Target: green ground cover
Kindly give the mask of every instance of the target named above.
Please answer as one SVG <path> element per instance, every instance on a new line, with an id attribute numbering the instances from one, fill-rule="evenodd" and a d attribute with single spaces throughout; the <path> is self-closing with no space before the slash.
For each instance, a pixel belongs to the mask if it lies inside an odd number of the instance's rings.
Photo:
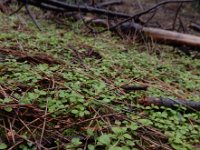
<path id="1" fill-rule="evenodd" d="M 200 61 L 180 53 L 170 47 L 161 48 L 159 56 L 154 53 L 150 55 L 147 49 L 141 50 L 140 46 L 133 43 L 126 44 L 120 39 L 108 33 L 95 36 L 83 34 L 80 30 L 83 26 L 81 23 L 74 23 L 65 21 L 63 25 L 47 19 L 38 19 L 43 29 L 43 32 L 38 31 L 29 18 L 21 12 L 20 14 L 8 17 L 8 16 L 0 13 L 0 49 L 18 51 L 19 53 L 24 52 L 30 56 L 25 58 L 19 58 L 19 56 L 0 53 L 0 83 L 1 91 L 6 91 L 6 95 L 1 93 L 0 103 L 3 107 L 0 107 L 0 135 L 0 149 L 7 149 L 12 146 L 16 149 L 37 149 L 41 148 L 70 149 L 107 149 L 111 150 L 154 149 L 158 148 L 165 149 L 199 149 L 200 139 L 200 116 L 199 112 L 190 112 L 183 108 L 170 108 L 151 106 L 145 107 L 138 104 L 138 101 L 146 97 L 164 97 L 176 99 L 188 99 L 196 101 L 200 101 Z M 120 87 L 127 84 L 132 85 L 149 85 L 148 91 L 140 91 L 126 92 Z M 47 63 L 32 59 L 30 59 L 37 54 L 42 56 L 49 55 L 62 63 Z M 7 104 L 17 104 L 20 106 L 14 107 Z"/>

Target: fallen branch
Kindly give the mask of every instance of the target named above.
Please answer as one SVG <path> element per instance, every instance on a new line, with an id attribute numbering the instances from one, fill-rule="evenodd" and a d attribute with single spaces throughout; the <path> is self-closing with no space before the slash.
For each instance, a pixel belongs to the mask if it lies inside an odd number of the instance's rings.
<path id="1" fill-rule="evenodd" d="M 185 107 L 190 110 L 195 111 L 199 111 L 200 109 L 200 102 L 197 102 L 189 100 L 175 100 L 168 98 L 157 98 L 151 97 L 149 98 L 150 97 L 143 99 L 138 102 L 141 104 L 147 106 L 155 105 L 158 106 L 163 106 L 171 108 L 174 107 L 181 106 Z"/>
<path id="2" fill-rule="evenodd" d="M 26 2 L 24 2 L 25 8 L 33 22 L 40 31 L 42 31 L 42 30 L 37 22 L 34 17 L 29 8 L 28 1 L 27 0 L 23 0 Z"/>
<path id="3" fill-rule="evenodd" d="M 174 45 L 184 45 L 192 47 L 200 47 L 200 37 L 198 36 L 191 35 L 189 34 L 185 34 L 174 31 L 170 31 L 162 29 L 146 27 L 142 27 L 141 25 L 133 23 L 123 23 L 120 28 L 122 31 L 129 32 L 134 32 L 132 33 L 138 32 L 142 34 L 141 38 L 142 37 L 144 37 L 143 35 L 147 36 L 146 37 L 158 42 L 171 44 Z"/>
<path id="4" fill-rule="evenodd" d="M 109 6 L 114 5 L 118 5 L 123 3 L 123 1 L 121 0 L 114 0 L 112 1 L 108 1 L 97 4 L 96 7 L 100 8 Z"/>
<path id="5" fill-rule="evenodd" d="M 198 36 L 188 34 L 180 33 L 175 31 L 171 31 L 157 28 L 145 27 L 142 26 L 142 25 L 132 22 L 125 22 L 117 28 L 114 28 L 110 31 L 117 32 L 118 30 L 118 29 L 124 33 L 130 35 L 130 32 L 132 35 L 136 35 L 141 39 L 145 38 L 150 39 L 156 42 L 178 46 L 183 46 L 183 45 L 191 47 L 200 47 L 200 37 Z M 104 19 L 98 19 L 86 18 L 86 19 L 89 23 L 93 23 L 97 26 L 109 27 L 109 23 Z M 197 49 L 192 49 L 197 51 L 199 50 Z M 113 23 L 112 24 L 113 26 Z"/>
<path id="6" fill-rule="evenodd" d="M 184 45 L 194 47 L 200 47 L 200 37 L 188 34 L 185 34 L 174 31 L 170 31 L 161 29 L 153 28 L 143 28 L 143 31 L 145 35 L 151 38 L 156 41 L 161 42 L 172 44 L 179 45 Z"/>
<path id="7" fill-rule="evenodd" d="M 77 5 L 69 4 L 62 2 L 54 0 L 39 0 L 41 1 L 33 0 L 29 0 L 28 3 L 29 4 L 33 5 L 37 7 L 48 9 L 49 8 L 50 10 L 58 8 L 58 10 L 63 10 L 63 12 L 75 11 L 85 13 L 89 12 L 90 13 L 94 13 L 100 15 L 105 15 L 111 17 L 127 18 L 131 17 L 130 15 L 123 13 L 115 12 L 104 9 L 92 7 L 93 6 Z M 20 0 L 21 1 L 23 2 L 24 1 Z"/>

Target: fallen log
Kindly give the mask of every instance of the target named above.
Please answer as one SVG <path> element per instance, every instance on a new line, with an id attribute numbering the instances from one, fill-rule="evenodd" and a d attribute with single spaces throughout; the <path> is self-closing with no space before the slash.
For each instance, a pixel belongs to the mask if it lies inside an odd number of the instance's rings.
<path id="1" fill-rule="evenodd" d="M 175 100 L 168 98 L 161 98 L 147 97 L 147 98 L 140 100 L 139 103 L 145 106 L 149 106 L 154 105 L 159 106 L 163 106 L 171 108 L 179 106 L 182 106 L 188 109 L 188 110 L 195 111 L 199 111 L 200 109 L 200 102 L 193 101 L 189 100 L 181 100 L 179 99 Z"/>
<path id="2" fill-rule="evenodd" d="M 120 26 L 120 28 L 121 30 L 127 32 L 133 32 L 135 36 L 135 32 L 142 34 L 142 37 L 144 37 L 144 36 L 154 41 L 163 43 L 167 44 L 171 44 L 179 46 L 179 45 L 183 46 L 182 45 L 193 47 L 200 47 L 200 37 L 198 36 L 187 34 L 181 33 L 174 31 L 170 31 L 162 29 L 156 28 L 146 27 L 142 27 L 141 25 L 134 23 L 125 23 Z"/>
<path id="3" fill-rule="evenodd" d="M 175 31 L 171 31 L 157 28 L 145 27 L 137 23 L 131 22 L 133 23 L 124 23 L 118 27 L 111 30 L 111 31 L 116 32 L 118 31 L 118 29 L 124 33 L 129 35 L 131 34 L 135 36 L 136 35 L 140 38 L 138 39 L 143 39 L 145 36 L 147 39 L 151 39 L 153 41 L 160 43 L 169 44 L 177 46 L 182 46 L 184 45 L 189 47 L 193 47 L 196 49 L 192 49 L 198 51 L 200 50 L 195 48 L 200 48 L 200 37 L 198 36 L 188 34 L 180 33 Z M 97 19 L 93 20 L 93 18 L 89 18 L 91 17 L 87 18 L 84 18 L 85 20 L 98 26 L 109 27 L 109 22 L 103 19 Z M 111 26 L 114 26 L 113 22 Z"/>
<path id="4" fill-rule="evenodd" d="M 188 34 L 185 34 L 174 31 L 170 31 L 161 29 L 153 28 L 143 28 L 143 31 L 145 35 L 153 39 L 153 40 L 171 44 L 179 45 L 183 45 L 195 47 L 200 47 L 200 37 Z"/>

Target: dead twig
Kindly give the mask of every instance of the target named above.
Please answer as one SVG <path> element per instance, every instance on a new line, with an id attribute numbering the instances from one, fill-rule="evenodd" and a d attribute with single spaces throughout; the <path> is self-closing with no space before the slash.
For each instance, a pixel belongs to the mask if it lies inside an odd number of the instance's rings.
<path id="1" fill-rule="evenodd" d="M 18 8 L 18 9 L 11 13 L 10 16 L 11 16 L 19 12 L 25 5 L 23 2 Z"/>
<path id="2" fill-rule="evenodd" d="M 41 146 L 43 140 L 44 132 L 45 134 L 46 122 L 47 121 L 46 117 L 44 117 L 43 128 L 42 126 L 42 131 L 40 139 L 40 142 L 39 142 Z M 45 114 L 44 115 L 46 116 L 48 112 L 47 113 L 48 109 L 48 97 L 46 100 Z M 41 148 L 40 147 L 40 149 L 41 149 Z"/>
<path id="3" fill-rule="evenodd" d="M 176 12 L 175 17 L 173 22 L 172 29 L 173 31 L 175 29 L 176 21 L 179 13 L 183 5 L 183 3 L 181 3 L 178 8 Z"/>
<path id="4" fill-rule="evenodd" d="M 37 21 L 35 19 L 29 8 L 27 0 L 25 0 L 24 3 L 25 8 L 29 15 L 31 19 L 36 26 L 41 32 L 42 30 L 39 25 Z"/>
<path id="5" fill-rule="evenodd" d="M 96 5 L 95 6 L 99 8 L 105 7 L 113 5 L 118 5 L 123 3 L 123 1 L 121 0 L 115 0 L 111 1 L 107 1 L 100 3 Z"/>

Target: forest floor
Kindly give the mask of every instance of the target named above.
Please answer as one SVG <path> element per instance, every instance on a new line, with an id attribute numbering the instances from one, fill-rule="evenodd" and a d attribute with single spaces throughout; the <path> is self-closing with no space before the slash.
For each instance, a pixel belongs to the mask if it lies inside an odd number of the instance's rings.
<path id="1" fill-rule="evenodd" d="M 96 36 L 85 34 L 83 30 L 84 24 L 79 22 L 75 23 L 66 20 L 61 24 L 59 20 L 47 19 L 41 17 L 37 18 L 44 31 L 39 31 L 28 16 L 23 11 L 12 16 L 0 13 L 0 132 L 0 149 L 20 149 L 24 150 L 35 149 L 87 149 L 91 150 L 98 149 L 116 150 L 153 149 L 164 149 L 168 150 L 173 149 L 179 150 L 196 149 L 200 149 L 200 115 L 198 111 L 189 111 L 183 107 L 170 108 L 154 106 L 143 106 L 138 102 L 148 97 L 179 99 L 187 100 L 200 101 L 200 60 L 186 55 L 179 50 L 169 46 L 164 46 L 144 43 L 143 46 L 126 40 L 122 40 L 108 32 Z M 144 91 L 127 91 L 122 88 L 124 85 L 143 86 L 148 86 L 148 89 Z"/>

